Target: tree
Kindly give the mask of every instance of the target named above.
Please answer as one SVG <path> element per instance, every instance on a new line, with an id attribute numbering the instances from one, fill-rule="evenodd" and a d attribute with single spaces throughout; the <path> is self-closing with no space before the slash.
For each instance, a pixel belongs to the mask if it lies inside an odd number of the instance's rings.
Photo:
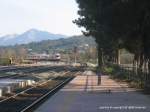
<path id="1" fill-rule="evenodd" d="M 92 36 L 94 37 L 97 44 L 98 56 L 98 64 L 101 68 L 103 64 L 103 57 L 104 51 L 112 50 L 113 49 L 115 45 L 112 47 L 113 44 L 115 40 L 113 38 L 109 38 L 112 36 L 110 36 L 111 32 L 111 28 L 109 27 L 108 27 L 111 23 L 111 4 L 110 0 L 104 0 L 106 1 L 98 0 L 77 0 L 77 2 L 79 5 L 80 11 L 79 9 L 78 13 L 80 16 L 81 17 L 74 21 L 77 25 L 81 27 L 83 26 L 86 30 L 87 31 L 83 31 L 83 34 L 87 36 L 91 35 Z M 103 13 L 106 11 L 108 11 L 108 13 Z M 107 52 L 104 53 L 107 54 Z M 110 10 L 107 10 L 108 9 Z"/>
<path id="2" fill-rule="evenodd" d="M 82 32 L 86 35 L 91 35 L 96 38 L 95 39 L 97 43 L 98 46 L 99 62 L 100 67 L 102 63 L 102 51 L 106 54 L 110 56 L 114 53 L 115 57 L 117 57 L 117 53 L 116 51 L 120 48 L 124 48 L 134 54 L 135 58 L 134 60 L 138 63 L 138 68 L 142 68 L 144 62 L 148 63 L 149 75 L 150 73 L 150 36 L 150 1 L 148 0 L 76 0 L 79 5 L 79 9 L 78 13 L 81 17 L 74 21 L 74 22 L 81 27 L 85 27 L 86 32 Z M 150 84 L 150 79 L 149 82 Z"/>

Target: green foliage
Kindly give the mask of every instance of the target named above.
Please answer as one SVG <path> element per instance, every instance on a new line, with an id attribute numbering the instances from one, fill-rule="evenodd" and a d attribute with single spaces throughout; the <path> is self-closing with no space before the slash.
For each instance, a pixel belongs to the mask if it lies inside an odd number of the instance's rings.
<path id="1" fill-rule="evenodd" d="M 115 28 L 117 27 L 113 27 L 114 23 L 112 20 L 115 20 L 112 15 L 113 12 L 111 11 L 114 11 L 112 5 L 112 1 L 110 0 L 77 0 L 77 3 L 79 4 L 79 8 L 78 15 L 79 13 L 80 17 L 74 21 L 79 27 L 84 27 L 86 31 L 83 31 L 83 32 L 86 36 L 89 35 L 93 36 L 95 39 L 97 44 L 98 52 L 99 66 L 102 66 L 103 62 L 103 57 L 104 55 L 110 58 L 111 60 L 115 55 L 116 57 L 117 49 L 121 47 L 122 42 L 120 38 L 116 38 L 120 34 L 115 34 Z M 117 20 L 116 23 L 118 23 Z M 119 30 L 121 29 L 119 28 L 118 28 Z"/>
<path id="2" fill-rule="evenodd" d="M 139 69 L 137 73 L 131 70 L 128 70 L 128 68 L 123 68 L 117 65 L 115 65 L 109 64 L 105 69 L 106 74 L 108 74 L 112 77 L 110 78 L 116 79 L 121 81 L 125 81 L 129 83 L 129 85 L 134 87 L 141 88 L 145 88 L 146 84 L 145 81 L 146 77 L 145 79 L 145 74 L 140 70 Z"/>
<path id="3" fill-rule="evenodd" d="M 8 58 L 0 58 L 0 65 L 10 65 L 11 64 L 11 60 Z"/>
<path id="4" fill-rule="evenodd" d="M 35 42 L 27 44 L 11 46 L 4 47 L 0 47 L 0 57 L 2 58 L 6 57 L 8 58 L 12 58 L 14 63 L 21 63 L 22 61 L 27 55 L 28 54 L 32 52 L 41 53 L 46 53 L 44 52 L 51 54 L 58 52 L 62 54 L 62 58 L 68 58 L 69 56 L 69 60 L 72 61 L 74 58 L 73 50 L 75 46 L 78 47 L 79 51 L 81 51 L 82 52 L 78 52 L 77 60 L 80 62 L 93 62 L 97 60 L 97 58 L 96 49 L 94 49 L 96 44 L 94 39 L 91 37 L 87 37 L 80 35 L 82 36 L 75 36 L 68 38 L 61 39 L 55 40 L 48 40 L 39 42 Z M 89 46 L 86 46 L 87 45 Z"/>
<path id="5" fill-rule="evenodd" d="M 107 74 L 112 74 L 114 70 L 112 67 L 105 67 L 104 70 L 104 72 L 109 73 Z"/>
<path id="6" fill-rule="evenodd" d="M 121 48 L 123 48 L 127 49 L 130 53 L 134 54 L 134 63 L 137 62 L 138 68 L 142 68 L 144 62 L 147 64 L 148 61 L 148 68 L 150 72 L 150 37 L 149 39 L 150 33 L 150 1 L 148 0 L 76 0 L 78 4 L 79 8 L 78 14 L 81 16 L 78 19 L 74 21 L 79 27 L 84 27 L 85 29 L 86 30 L 82 32 L 86 35 L 91 35 L 95 38 L 98 48 L 98 53 L 99 65 L 102 65 L 102 56 L 105 55 L 105 57 L 109 58 L 109 60 L 113 60 L 113 62 L 116 62 L 117 58 L 119 59 L 119 55 L 117 55 L 117 50 Z M 117 75 L 126 78 L 126 76 L 124 75 L 119 75 L 123 73 L 118 71 Z M 142 76 L 138 76 L 139 80 Z M 126 58 L 126 61 L 130 61 L 128 60 Z"/>
<path id="7" fill-rule="evenodd" d="M 42 53 L 44 51 L 48 51 L 48 53 L 51 53 L 55 51 L 64 52 L 69 50 L 73 51 L 72 50 L 75 46 L 79 46 L 78 47 L 85 44 L 89 44 L 89 46 L 95 46 L 95 42 L 93 38 L 89 37 L 81 36 L 76 36 L 72 37 L 63 39 L 53 40 L 48 40 L 36 43 L 37 42 L 29 43 L 31 44 L 20 45 L 14 46 L 15 49 L 21 47 L 23 47 L 27 49 L 32 49 L 32 52 L 37 52 Z"/>

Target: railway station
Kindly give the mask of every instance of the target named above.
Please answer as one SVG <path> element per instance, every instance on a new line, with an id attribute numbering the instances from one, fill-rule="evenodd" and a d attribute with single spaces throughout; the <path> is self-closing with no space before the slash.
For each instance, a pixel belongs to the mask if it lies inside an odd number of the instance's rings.
<path id="1" fill-rule="evenodd" d="M 150 0 L 0 0 L 0 112 L 150 112 Z"/>

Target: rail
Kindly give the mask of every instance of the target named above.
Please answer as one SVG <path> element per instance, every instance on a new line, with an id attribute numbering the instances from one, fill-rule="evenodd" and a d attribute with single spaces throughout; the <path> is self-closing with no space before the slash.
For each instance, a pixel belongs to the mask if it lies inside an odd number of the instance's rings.
<path id="1" fill-rule="evenodd" d="M 22 110 L 20 111 L 22 112 L 26 112 L 30 110 L 39 103 L 46 98 L 46 97 L 55 92 L 65 84 L 73 78 L 69 78 L 67 79 L 58 85 L 47 93 L 35 101 L 33 103 Z"/>
<path id="2" fill-rule="evenodd" d="M 1 111 L 6 112 L 11 110 L 11 112 L 24 112 L 30 109 L 34 109 L 32 108 L 36 106 L 36 104 L 37 104 L 44 100 L 46 98 L 53 93 L 54 93 L 62 87 L 69 81 L 73 78 L 73 76 L 69 76 L 72 72 L 67 72 L 69 71 L 65 72 L 61 75 L 53 77 L 53 78 L 46 81 L 42 83 L 40 83 L 16 94 L 0 101 L 0 106 L 1 104 L 0 109 Z M 9 108 L 8 107 L 7 109 L 8 105 L 12 105 Z M 51 87 L 49 87 L 49 85 L 50 83 Z M 51 84 L 53 84 L 54 81 L 54 85 L 52 85 Z M 73 74 L 75 74 L 74 72 Z M 68 75 L 66 76 L 64 75 Z M 46 84 L 46 88 L 45 86 Z"/>

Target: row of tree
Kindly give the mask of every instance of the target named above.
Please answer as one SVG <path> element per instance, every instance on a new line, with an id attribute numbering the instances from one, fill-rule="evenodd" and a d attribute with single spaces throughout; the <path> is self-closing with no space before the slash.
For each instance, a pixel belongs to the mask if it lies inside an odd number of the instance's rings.
<path id="1" fill-rule="evenodd" d="M 84 35 L 90 36 L 88 35 L 90 35 L 94 37 L 97 44 L 98 54 L 99 64 L 100 68 L 103 64 L 103 56 L 107 57 L 107 59 L 112 60 L 118 60 L 119 56 L 118 54 L 119 54 L 121 48 L 125 48 L 126 49 L 133 54 L 134 54 L 134 63 L 140 68 L 142 68 L 143 64 L 148 65 L 149 72 L 150 70 L 150 36 L 150 1 L 148 0 L 76 0 L 78 4 L 79 8 L 78 15 L 79 13 L 80 17 L 73 21 L 80 27 L 84 27 L 86 31 L 83 31 Z"/>
<path id="2" fill-rule="evenodd" d="M 9 48 L 5 47 L 1 47 L 0 50 L 0 62 L 2 60 L 5 65 L 5 61 L 7 64 L 8 59 L 9 61 L 10 59 L 11 63 L 21 63 L 23 59 L 27 56 L 27 50 L 24 48 L 19 47 L 21 48 L 11 48 L 7 47 Z"/>

